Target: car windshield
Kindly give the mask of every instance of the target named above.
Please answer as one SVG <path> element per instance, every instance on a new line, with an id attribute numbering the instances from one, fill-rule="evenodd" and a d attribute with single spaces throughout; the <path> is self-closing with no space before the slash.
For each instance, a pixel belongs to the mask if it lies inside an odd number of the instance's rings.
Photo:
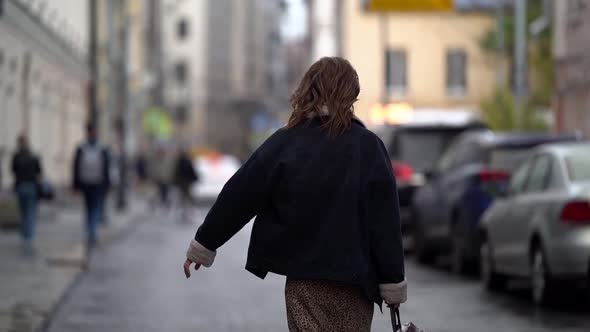
<path id="1" fill-rule="evenodd" d="M 572 154 L 565 157 L 565 159 L 568 175 L 572 182 L 586 182 L 590 181 L 590 155 L 586 154 Z"/>
<path id="2" fill-rule="evenodd" d="M 390 150 L 394 159 L 402 161 L 409 164 L 418 171 L 423 171 L 432 168 L 441 155 L 449 144 L 463 129 L 414 129 L 410 130 L 404 130 L 397 133 L 395 143 L 393 144 L 395 148 Z"/>
<path id="3" fill-rule="evenodd" d="M 514 147 L 508 148 L 504 147 L 500 147 L 494 149 L 490 151 L 490 160 L 489 164 L 492 169 L 503 170 L 510 172 L 514 171 L 530 154 L 530 148 L 521 147 Z"/>

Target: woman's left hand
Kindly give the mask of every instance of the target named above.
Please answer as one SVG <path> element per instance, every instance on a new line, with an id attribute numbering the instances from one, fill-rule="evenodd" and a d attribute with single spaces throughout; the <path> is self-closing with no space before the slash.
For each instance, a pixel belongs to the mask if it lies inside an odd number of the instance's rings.
<path id="1" fill-rule="evenodd" d="M 183 265 L 185 275 L 187 279 L 191 277 L 191 275 L 190 268 L 193 263 L 190 259 L 187 258 L 185 261 L 184 266 Z M 200 268 L 201 264 L 195 264 L 195 268 L 194 266 L 195 271 L 196 271 Z"/>

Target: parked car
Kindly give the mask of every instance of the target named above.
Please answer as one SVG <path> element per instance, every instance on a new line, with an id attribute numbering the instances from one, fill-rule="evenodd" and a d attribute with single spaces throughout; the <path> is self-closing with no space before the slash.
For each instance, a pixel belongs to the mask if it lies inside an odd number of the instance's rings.
<path id="1" fill-rule="evenodd" d="M 529 278 L 531 282 L 532 296 L 535 303 L 540 304 L 549 300 L 557 281 L 580 282 L 587 286 L 590 281 L 590 143 L 546 145 L 540 148 L 514 173 L 505 196 L 497 200 L 484 216 L 481 225 L 480 261 L 482 280 L 487 289 L 501 288 L 508 276 Z"/>
<path id="2" fill-rule="evenodd" d="M 451 253 L 451 266 L 453 271 L 458 273 L 465 272 L 468 268 L 477 266 L 479 245 L 477 236 L 478 224 L 483 213 L 491 204 L 496 195 L 507 187 L 511 172 L 529 155 L 532 148 L 545 143 L 577 140 L 575 136 L 554 136 L 546 134 L 496 134 L 489 130 L 480 130 L 465 133 L 458 137 L 441 158 L 434 169 L 428 175 L 428 182 L 416 192 L 413 203 L 414 217 L 414 240 L 417 259 L 422 262 L 428 262 L 441 253 Z"/>
<path id="3" fill-rule="evenodd" d="M 453 139 L 465 131 L 486 128 L 485 125 L 470 116 L 453 117 L 453 112 L 423 112 L 417 111 L 415 116 L 408 122 L 401 124 L 384 126 L 375 132 L 383 140 L 391 160 L 398 187 L 402 232 L 406 234 L 411 234 L 412 218 L 412 204 L 414 192 L 424 183 L 424 171 L 431 169 Z"/>
<path id="4" fill-rule="evenodd" d="M 215 153 L 208 154 L 197 157 L 194 162 L 194 166 L 198 173 L 200 178 L 192 187 L 191 190 L 192 195 L 198 199 L 198 200 L 207 202 L 215 200 L 223 188 L 225 184 L 237 171 L 242 166 L 237 157 Z"/>

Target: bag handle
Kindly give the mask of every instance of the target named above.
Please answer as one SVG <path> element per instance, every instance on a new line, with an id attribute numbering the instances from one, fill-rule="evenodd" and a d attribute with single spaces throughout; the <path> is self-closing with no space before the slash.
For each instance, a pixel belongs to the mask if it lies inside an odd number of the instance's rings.
<path id="1" fill-rule="evenodd" d="M 391 320 L 392 324 L 392 328 L 394 332 L 401 332 L 402 328 L 402 326 L 399 309 L 392 306 L 388 306 L 390 310 Z"/>

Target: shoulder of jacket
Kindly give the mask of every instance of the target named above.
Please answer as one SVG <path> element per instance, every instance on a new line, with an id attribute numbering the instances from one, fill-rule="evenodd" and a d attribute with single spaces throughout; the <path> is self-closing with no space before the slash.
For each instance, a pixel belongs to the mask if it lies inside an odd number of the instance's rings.
<path id="1" fill-rule="evenodd" d="M 361 131 L 361 140 L 366 144 L 380 145 L 382 142 L 380 138 L 373 132 L 370 130 L 366 128 L 359 128 Z"/>
<path id="2" fill-rule="evenodd" d="M 263 142 L 260 147 L 259 150 L 263 150 L 274 149 L 283 144 L 289 137 L 289 130 L 282 128 L 281 128 L 276 131 Z"/>

